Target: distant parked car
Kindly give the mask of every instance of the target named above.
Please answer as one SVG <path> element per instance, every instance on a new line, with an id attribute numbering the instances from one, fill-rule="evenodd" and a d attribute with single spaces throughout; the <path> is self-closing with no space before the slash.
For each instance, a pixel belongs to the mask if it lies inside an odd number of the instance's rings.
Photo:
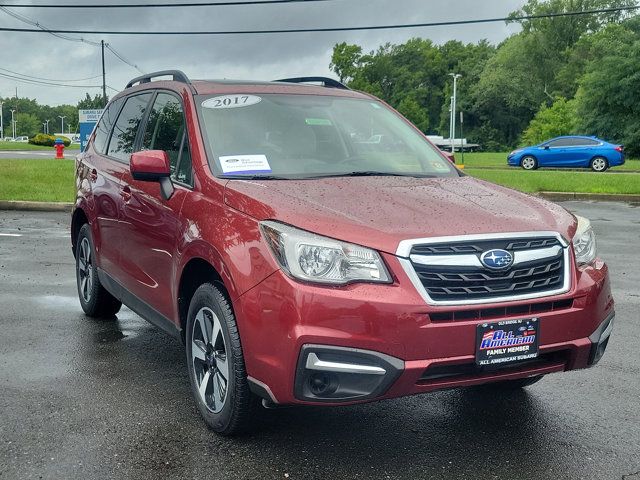
<path id="1" fill-rule="evenodd" d="M 13 139 L 14 142 L 27 143 L 28 143 L 29 139 L 28 136 L 18 136 Z"/>
<path id="2" fill-rule="evenodd" d="M 534 170 L 540 167 L 590 168 L 597 172 L 602 172 L 611 167 L 625 164 L 623 146 L 609 143 L 596 137 L 578 136 L 561 136 L 537 145 L 516 150 L 510 153 L 507 160 L 510 166 L 519 166 L 526 170 Z"/>

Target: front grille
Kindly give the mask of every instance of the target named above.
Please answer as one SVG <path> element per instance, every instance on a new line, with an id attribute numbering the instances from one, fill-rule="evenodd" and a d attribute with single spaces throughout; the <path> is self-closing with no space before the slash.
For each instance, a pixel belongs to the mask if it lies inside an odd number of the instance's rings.
<path id="1" fill-rule="evenodd" d="M 487 239 L 441 243 L 420 244 L 412 246 L 410 253 L 411 264 L 428 297 L 436 303 L 441 302 L 489 301 L 498 298 L 543 296 L 547 292 L 555 292 L 561 289 L 565 283 L 566 268 L 565 261 L 565 249 L 557 237 L 526 238 Z M 493 249 L 501 249 L 510 252 L 514 257 L 514 264 L 506 269 L 496 271 L 483 266 L 480 260 L 481 253 Z"/>
<path id="2" fill-rule="evenodd" d="M 568 309 L 573 307 L 573 298 L 560 300 L 528 304 L 516 305 L 478 309 L 448 311 L 442 312 L 433 312 L 429 314 L 430 320 L 434 322 L 449 322 L 477 320 L 503 319 L 507 317 L 533 315 L 548 312 Z"/>

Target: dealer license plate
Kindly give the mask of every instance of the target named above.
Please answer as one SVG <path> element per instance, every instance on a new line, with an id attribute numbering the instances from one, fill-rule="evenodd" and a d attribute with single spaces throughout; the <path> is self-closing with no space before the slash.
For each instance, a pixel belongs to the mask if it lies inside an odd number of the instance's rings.
<path id="1" fill-rule="evenodd" d="M 477 326 L 476 345 L 476 364 L 483 366 L 499 365 L 528 360 L 538 356 L 539 325 L 537 317 L 527 319 L 507 320 L 481 324 Z"/>

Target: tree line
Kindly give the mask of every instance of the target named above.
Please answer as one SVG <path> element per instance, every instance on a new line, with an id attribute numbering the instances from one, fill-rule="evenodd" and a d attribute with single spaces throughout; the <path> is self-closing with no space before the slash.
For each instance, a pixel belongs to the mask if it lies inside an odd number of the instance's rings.
<path id="1" fill-rule="evenodd" d="M 628 153 L 640 155 L 640 17 L 627 11 L 610 11 L 577 16 L 520 20 L 521 30 L 495 46 L 486 41 L 468 44 L 453 40 L 438 46 L 428 39 L 414 38 L 401 45 L 387 44 L 366 54 L 359 45 L 343 43 L 334 46 L 330 68 L 352 88 L 368 92 L 380 97 L 406 116 L 425 133 L 449 135 L 449 117 L 452 82 L 449 73 L 459 73 L 457 107 L 464 112 L 464 137 L 488 150 L 496 151 L 539 142 L 558 135 L 571 134 L 595 135 L 624 145 Z M 635 0 L 529 0 L 522 9 L 511 13 L 510 18 L 559 12 L 587 11 L 635 5 Z"/>
<path id="2" fill-rule="evenodd" d="M 10 97 L 4 98 L 0 97 L 0 101 L 3 105 L 2 114 L 4 129 L 4 136 L 11 137 L 13 134 L 11 122 L 11 110 L 14 110 L 13 117 L 16 122 L 16 135 L 32 137 L 39 133 L 43 133 L 48 119 L 49 121 L 49 133 L 77 133 L 78 124 L 78 109 L 96 109 L 103 108 L 103 99 L 101 95 L 96 95 L 92 98 L 87 92 L 85 98 L 78 102 L 77 106 L 69 105 L 51 106 L 39 104 L 35 99 Z M 64 132 L 61 132 L 62 122 L 60 116 L 64 116 Z"/>

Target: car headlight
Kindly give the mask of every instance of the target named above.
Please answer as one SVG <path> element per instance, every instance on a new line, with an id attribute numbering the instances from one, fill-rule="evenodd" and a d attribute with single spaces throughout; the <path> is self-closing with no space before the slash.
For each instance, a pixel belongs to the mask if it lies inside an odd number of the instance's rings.
<path id="1" fill-rule="evenodd" d="M 364 247 L 332 239 L 301 230 L 287 225 L 272 221 L 265 221 L 260 223 L 261 230 L 280 266 L 291 276 L 297 279 L 312 282 L 339 285 L 356 282 L 366 282 L 391 283 L 391 278 L 378 252 Z"/>
<path id="2" fill-rule="evenodd" d="M 573 243 L 575 254 L 577 265 L 583 265 L 591 263 L 596 257 L 596 239 L 589 220 L 580 216 L 576 216 L 578 223 L 577 229 L 573 239 Z"/>
<path id="3" fill-rule="evenodd" d="M 516 150 L 515 150 L 511 152 L 510 152 L 508 156 L 510 157 L 515 155 L 523 151 L 522 149 L 518 149 Z"/>

